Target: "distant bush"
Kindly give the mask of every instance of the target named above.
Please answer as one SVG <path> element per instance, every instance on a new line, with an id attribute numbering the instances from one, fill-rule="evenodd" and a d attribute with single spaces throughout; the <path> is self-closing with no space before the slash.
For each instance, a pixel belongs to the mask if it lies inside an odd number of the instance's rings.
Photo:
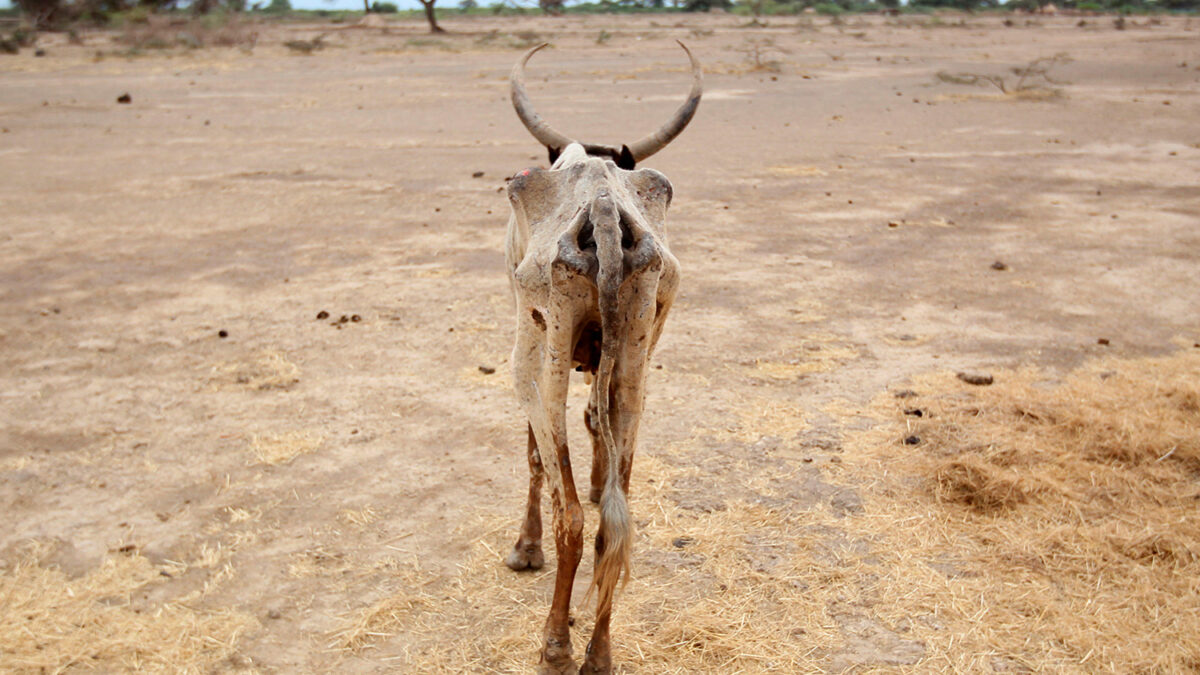
<path id="1" fill-rule="evenodd" d="M 264 12 L 271 13 L 287 13 L 292 11 L 292 7 L 289 0 L 271 0 L 263 10 Z"/>
<path id="2" fill-rule="evenodd" d="M 391 14 L 398 13 L 399 9 L 395 3 L 389 2 L 381 2 L 377 0 L 371 4 L 371 11 L 375 13 L 386 14 Z"/>
<path id="3" fill-rule="evenodd" d="M 733 6 L 732 0 L 685 0 L 683 7 L 685 11 L 692 12 L 706 12 L 715 9 L 719 9 L 730 10 Z"/>
<path id="4" fill-rule="evenodd" d="M 814 10 L 819 14 L 829 16 L 840 16 L 845 10 L 840 5 L 826 2 L 814 5 Z"/>

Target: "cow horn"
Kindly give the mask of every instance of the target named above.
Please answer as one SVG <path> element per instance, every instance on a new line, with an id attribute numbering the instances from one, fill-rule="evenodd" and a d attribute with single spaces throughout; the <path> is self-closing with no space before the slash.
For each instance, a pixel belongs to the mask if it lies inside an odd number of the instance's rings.
<path id="1" fill-rule="evenodd" d="M 524 66 L 533 54 L 545 47 L 549 43 L 543 43 L 529 50 L 517 63 L 510 74 L 511 96 L 512 102 L 517 114 L 528 131 L 544 146 L 561 151 L 573 141 L 552 128 L 533 108 L 525 88 L 524 79 Z"/>
<path id="2" fill-rule="evenodd" d="M 649 135 L 629 146 L 631 154 L 636 162 L 640 162 L 661 150 L 684 130 L 693 117 L 698 107 L 702 93 L 702 74 L 699 62 L 682 41 L 676 41 L 683 48 L 691 63 L 693 82 L 691 90 L 687 99 L 670 120 L 654 133 Z"/>
<path id="3" fill-rule="evenodd" d="M 635 162 L 639 162 L 661 150 L 684 130 L 693 117 L 698 107 L 703 90 L 701 68 L 697 59 L 681 41 L 676 41 L 684 50 L 690 60 L 693 79 L 692 88 L 686 101 L 660 129 L 629 146 L 630 153 Z M 511 97 L 514 108 L 525 127 L 539 142 L 548 148 L 560 151 L 574 141 L 568 137 L 553 129 L 533 108 L 525 88 L 524 67 L 533 54 L 548 45 L 544 43 L 529 50 L 515 65 L 510 75 Z"/>

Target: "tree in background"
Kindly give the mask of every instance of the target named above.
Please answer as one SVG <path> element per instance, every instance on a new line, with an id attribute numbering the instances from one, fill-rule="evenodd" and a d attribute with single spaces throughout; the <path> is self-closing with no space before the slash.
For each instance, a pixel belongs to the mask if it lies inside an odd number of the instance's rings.
<path id="1" fill-rule="evenodd" d="M 430 33 L 445 33 L 446 31 L 437 24 L 434 8 L 436 0 L 419 0 L 423 6 L 426 17 L 430 25 Z"/>
<path id="2" fill-rule="evenodd" d="M 683 5 L 684 11 L 693 12 L 706 12 L 714 9 L 722 9 L 727 10 L 732 8 L 732 4 L 731 0 L 684 0 Z"/>

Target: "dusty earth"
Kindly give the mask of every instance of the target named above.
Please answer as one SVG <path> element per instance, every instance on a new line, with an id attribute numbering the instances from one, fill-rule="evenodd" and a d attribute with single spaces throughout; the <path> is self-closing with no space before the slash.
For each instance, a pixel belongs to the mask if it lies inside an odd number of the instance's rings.
<path id="1" fill-rule="evenodd" d="M 673 536 L 672 513 L 702 534 L 749 502 L 796 521 L 823 522 L 812 549 L 872 553 L 855 535 L 872 487 L 839 474 L 846 437 L 871 430 L 868 402 L 926 372 L 1033 366 L 1061 373 L 1099 354 L 1159 355 L 1200 342 L 1200 21 L 1137 19 L 1118 32 L 1109 17 L 964 17 L 776 18 L 759 28 L 734 15 L 447 19 L 448 36 L 428 38 L 420 22 L 391 22 L 385 30 L 323 25 L 258 26 L 255 46 L 128 52 L 113 33 L 42 37 L 47 56 L 0 57 L 0 494 L 2 570 L 75 592 L 122 560 L 151 575 L 101 603 L 113 623 L 174 616 L 191 647 L 170 657 L 145 635 L 115 648 L 82 622 L 57 632 L 84 631 L 78 654 L 51 639 L 31 652 L 0 652 L 0 670 L 70 669 L 313 672 L 529 670 L 553 576 L 508 573 L 500 559 L 516 530 L 525 480 L 524 425 L 509 386 L 510 302 L 503 271 L 504 177 L 546 159 L 512 114 L 505 76 L 523 46 L 552 42 L 530 65 L 530 90 L 541 112 L 567 133 L 601 142 L 627 142 L 659 124 L 687 93 L 686 61 L 672 39 L 685 39 L 706 66 L 706 95 L 690 130 L 649 164 L 673 180 L 672 243 L 685 279 L 652 372 L 634 493 L 658 495 L 633 505 L 641 532 L 629 594 L 650 593 L 650 579 L 687 597 L 690 538 Z M 793 639 L 808 668 L 937 668 L 931 646 L 876 621 L 871 606 L 818 607 L 830 632 Z M 614 652 L 622 672 L 662 672 L 672 655 L 641 648 L 649 624 L 623 620 L 618 599 Z M 425 605 L 380 623 L 363 610 L 418 583 Z M 1029 76 L 1019 92 L 1013 68 L 1058 55 L 1045 77 Z M 477 599 L 470 575 L 483 568 L 507 594 Z M 307 56 L 282 44 L 324 34 L 326 47 Z M 582 382 L 573 388 L 573 441 L 581 448 Z M 1007 94 L 992 84 L 938 73 L 1004 76 Z M 750 560 L 762 550 L 749 528 L 742 537 Z M 749 660 L 735 669 L 767 672 L 772 663 Z"/>

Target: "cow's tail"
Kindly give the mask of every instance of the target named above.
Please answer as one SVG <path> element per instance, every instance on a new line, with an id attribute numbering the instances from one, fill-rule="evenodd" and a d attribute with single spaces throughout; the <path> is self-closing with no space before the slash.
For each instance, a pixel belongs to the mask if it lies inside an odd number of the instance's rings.
<path id="1" fill-rule="evenodd" d="M 619 210 L 609 194 L 600 194 L 592 205 L 591 218 L 598 257 L 597 283 L 602 337 L 596 384 L 597 394 L 598 429 L 607 461 L 606 479 L 600 503 L 600 519 L 597 544 L 598 555 L 591 589 L 598 593 L 597 615 L 609 610 L 617 586 L 623 574 L 627 582 L 629 576 L 632 542 L 632 525 L 621 474 L 621 450 L 616 444 L 612 428 L 612 376 L 621 341 L 623 319 L 619 302 L 619 291 L 624 275 L 624 254 Z"/>

